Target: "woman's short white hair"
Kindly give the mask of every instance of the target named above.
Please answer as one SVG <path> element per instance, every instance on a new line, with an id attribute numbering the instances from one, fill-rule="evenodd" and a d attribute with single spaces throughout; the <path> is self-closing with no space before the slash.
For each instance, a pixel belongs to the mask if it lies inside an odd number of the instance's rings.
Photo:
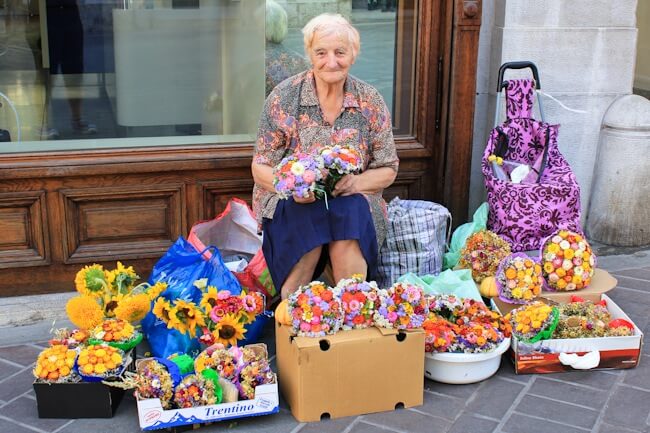
<path id="1" fill-rule="evenodd" d="M 352 48 L 353 54 L 353 58 L 356 58 L 360 51 L 360 37 L 359 33 L 349 22 L 346 18 L 339 14 L 323 13 L 313 18 L 303 27 L 302 31 L 304 38 L 304 46 L 306 54 L 309 56 L 310 52 L 316 32 L 322 33 L 324 35 L 336 34 L 348 40 Z"/>
<path id="2" fill-rule="evenodd" d="M 281 43 L 286 37 L 288 30 L 288 19 L 287 14 L 283 7 L 273 0 L 266 0 L 265 36 L 267 41 L 275 43 Z"/>

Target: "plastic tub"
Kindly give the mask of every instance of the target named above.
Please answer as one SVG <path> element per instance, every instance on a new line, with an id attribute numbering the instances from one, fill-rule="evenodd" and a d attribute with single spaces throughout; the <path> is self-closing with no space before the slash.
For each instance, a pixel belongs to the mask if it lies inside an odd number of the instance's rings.
<path id="1" fill-rule="evenodd" d="M 510 347 L 510 338 L 505 338 L 492 352 L 480 353 L 425 353 L 425 377 L 440 382 L 452 384 L 467 384 L 481 381 L 495 374 L 499 367 L 501 360 L 501 355 Z"/>

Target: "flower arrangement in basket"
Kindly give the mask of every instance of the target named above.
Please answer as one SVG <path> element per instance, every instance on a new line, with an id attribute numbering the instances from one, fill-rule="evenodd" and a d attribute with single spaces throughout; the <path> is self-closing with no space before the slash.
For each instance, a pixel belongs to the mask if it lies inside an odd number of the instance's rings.
<path id="1" fill-rule="evenodd" d="M 326 193 L 332 194 L 336 185 L 343 176 L 360 172 L 363 167 L 363 159 L 361 154 L 355 149 L 349 146 L 337 144 L 332 146 L 324 147 L 320 152 L 320 156 L 323 161 L 324 167 L 327 171 L 327 175 L 324 181 Z"/>
<path id="2" fill-rule="evenodd" d="M 494 232 L 487 230 L 482 230 L 469 236 L 466 241 L 461 253 L 458 266 L 464 269 L 470 269 L 475 282 L 480 283 L 487 277 L 494 276 L 501 261 L 506 257 L 511 254 L 511 247 L 509 243 Z"/>
<path id="3" fill-rule="evenodd" d="M 344 314 L 344 318 L 342 326 L 344 330 L 366 328 L 373 325 L 373 319 L 374 313 L 379 305 L 379 289 L 374 281 L 369 282 L 365 281 L 361 275 L 354 275 L 348 279 L 343 279 L 337 284 L 336 288 L 341 297 L 341 303 Z"/>
<path id="4" fill-rule="evenodd" d="M 194 284 L 202 293 L 199 304 L 181 299 L 169 300 L 163 297 L 157 298 L 153 310 L 154 315 L 166 323 L 168 328 L 177 330 L 182 333 L 195 337 L 200 329 L 199 341 L 208 346 L 219 342 L 225 346 L 231 345 L 235 346 L 239 340 L 243 339 L 246 332 L 245 325 L 252 323 L 258 315 L 264 312 L 265 299 L 263 295 L 257 292 L 246 292 L 236 295 L 227 290 L 219 290 L 213 286 L 205 286 L 205 280 L 197 280 Z"/>
<path id="5" fill-rule="evenodd" d="M 585 338 L 619 336 L 628 336 L 634 334 L 634 325 L 625 319 L 612 319 L 605 300 L 597 302 L 593 302 L 585 300 L 574 295 L 569 303 L 562 304 L 558 306 L 559 318 L 558 324 L 553 334 L 553 338 Z"/>
<path id="6" fill-rule="evenodd" d="M 593 276 L 595 267 L 595 256 L 587 240 L 580 234 L 566 230 L 560 230 L 542 242 L 541 255 L 544 277 L 548 288 L 560 291 L 570 291 L 583 289 L 589 285 Z"/>
<path id="7" fill-rule="evenodd" d="M 340 295 L 337 288 L 328 287 L 325 283 L 318 281 L 312 281 L 311 283 L 300 287 L 288 297 L 288 314 L 292 321 L 292 329 L 293 333 L 299 336 L 318 337 L 336 333 L 341 328 L 343 321 L 343 314 Z"/>
<path id="8" fill-rule="evenodd" d="M 144 318 L 151 308 L 151 301 L 166 289 L 166 283 L 157 283 L 153 285 L 146 283 L 135 284 L 140 279 L 131 266 L 125 267 L 121 262 L 117 262 L 117 267 L 110 271 L 97 264 L 83 267 L 75 276 L 75 286 L 80 295 L 72 298 L 66 303 L 66 311 L 71 322 L 81 329 L 88 330 L 98 325 L 105 319 L 116 318 L 134 324 Z"/>
<path id="9" fill-rule="evenodd" d="M 433 295 L 427 299 L 430 310 L 429 315 L 423 326 L 425 333 L 425 352 L 479 353 L 484 353 L 494 350 L 505 338 L 509 338 L 511 334 L 511 328 L 508 322 L 497 312 L 491 310 L 481 302 L 470 299 L 461 299 L 453 295 Z"/>
<path id="10" fill-rule="evenodd" d="M 507 303 L 516 304 L 528 303 L 538 296 L 542 292 L 543 280 L 541 266 L 536 260 L 528 256 L 524 253 L 515 253 L 503 259 L 497 271 L 495 278 L 500 299 Z"/>
<path id="11" fill-rule="evenodd" d="M 402 282 L 397 282 L 387 290 L 379 290 L 379 307 L 374 314 L 374 321 L 377 326 L 387 328 L 407 329 L 420 328 L 427 317 L 428 311 L 428 305 L 421 287 L 413 284 Z"/>
<path id="12" fill-rule="evenodd" d="M 285 157 L 273 170 L 274 177 L 273 184 L 279 197 L 286 200 L 294 195 L 305 198 L 312 192 L 320 190 L 319 183 L 324 179 L 325 171 L 323 159 L 319 156 L 314 156 L 303 153 L 298 153 Z"/>

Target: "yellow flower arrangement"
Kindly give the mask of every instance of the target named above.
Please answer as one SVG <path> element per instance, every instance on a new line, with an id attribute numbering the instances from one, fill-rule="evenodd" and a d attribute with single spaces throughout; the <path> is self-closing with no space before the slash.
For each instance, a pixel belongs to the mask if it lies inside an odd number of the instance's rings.
<path id="1" fill-rule="evenodd" d="M 33 374 L 36 378 L 44 381 L 55 382 L 61 381 L 70 375 L 73 367 L 77 351 L 69 349 L 67 345 L 55 345 L 42 351 L 39 355 L 37 359 Z"/>
<path id="2" fill-rule="evenodd" d="M 223 344 L 227 347 L 229 345 L 236 346 L 238 340 L 244 339 L 244 334 L 246 331 L 243 324 L 233 315 L 227 314 L 220 319 L 212 333 L 215 342 Z"/>
<path id="3" fill-rule="evenodd" d="M 98 324 L 98 309 L 102 318 L 116 318 L 116 311 L 119 311 L 120 318 L 136 322 L 142 319 L 150 311 L 151 301 L 160 295 L 167 287 L 166 283 L 157 283 L 153 286 L 147 283 L 135 284 L 139 277 L 131 266 L 124 266 L 119 260 L 114 270 L 106 270 L 99 264 L 86 265 L 75 275 L 75 286 L 77 291 L 86 297 L 81 301 L 76 298 L 66 309 L 72 322 L 85 330 Z M 82 306 L 88 307 L 88 311 L 83 311 Z M 91 306 L 91 300 L 95 305 Z"/>
<path id="4" fill-rule="evenodd" d="M 104 317 L 104 313 L 102 309 L 95 298 L 87 295 L 82 295 L 70 299 L 66 305 L 66 313 L 73 324 L 82 329 L 89 329 L 100 323 Z"/>
<path id="5" fill-rule="evenodd" d="M 120 368 L 124 358 L 120 350 L 111 346 L 97 345 L 93 345 L 85 348 L 80 352 L 77 362 L 80 373 L 87 376 L 106 376 Z"/>

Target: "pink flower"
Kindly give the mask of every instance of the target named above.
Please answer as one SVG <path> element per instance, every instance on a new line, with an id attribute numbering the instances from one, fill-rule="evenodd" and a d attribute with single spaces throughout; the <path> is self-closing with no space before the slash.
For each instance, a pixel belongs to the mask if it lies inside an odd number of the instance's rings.
<path id="1" fill-rule="evenodd" d="M 306 170 L 303 176 L 304 181 L 308 183 L 312 183 L 314 182 L 316 177 L 314 172 L 311 170 Z"/>
<path id="2" fill-rule="evenodd" d="M 244 310 L 250 313 L 250 312 L 254 312 L 256 308 L 256 301 L 254 297 L 250 295 L 246 295 L 243 300 L 243 304 Z"/>
<path id="3" fill-rule="evenodd" d="M 398 316 L 398 314 L 396 312 L 392 311 L 388 313 L 388 320 L 391 322 L 395 322 L 397 320 Z"/>
<path id="4" fill-rule="evenodd" d="M 321 317 L 317 315 L 313 316 L 313 317 L 311 321 L 311 324 L 319 324 L 321 321 Z"/>
<path id="5" fill-rule="evenodd" d="M 349 309 L 352 311 L 357 311 L 360 309 L 361 305 L 357 300 L 354 299 L 349 302 Z"/>
<path id="6" fill-rule="evenodd" d="M 311 326 L 310 324 L 305 322 L 301 322 L 300 327 L 301 331 L 305 332 L 309 332 L 311 330 Z"/>
<path id="7" fill-rule="evenodd" d="M 216 306 L 211 310 L 210 314 L 210 318 L 211 318 L 213 322 L 219 322 L 221 319 L 225 314 L 224 310 L 221 308 L 217 306 Z"/>
<path id="8" fill-rule="evenodd" d="M 217 295 L 217 299 L 222 300 L 224 300 L 230 297 L 231 296 L 231 292 L 227 290 L 222 290 L 224 291 L 218 291 Z"/>

